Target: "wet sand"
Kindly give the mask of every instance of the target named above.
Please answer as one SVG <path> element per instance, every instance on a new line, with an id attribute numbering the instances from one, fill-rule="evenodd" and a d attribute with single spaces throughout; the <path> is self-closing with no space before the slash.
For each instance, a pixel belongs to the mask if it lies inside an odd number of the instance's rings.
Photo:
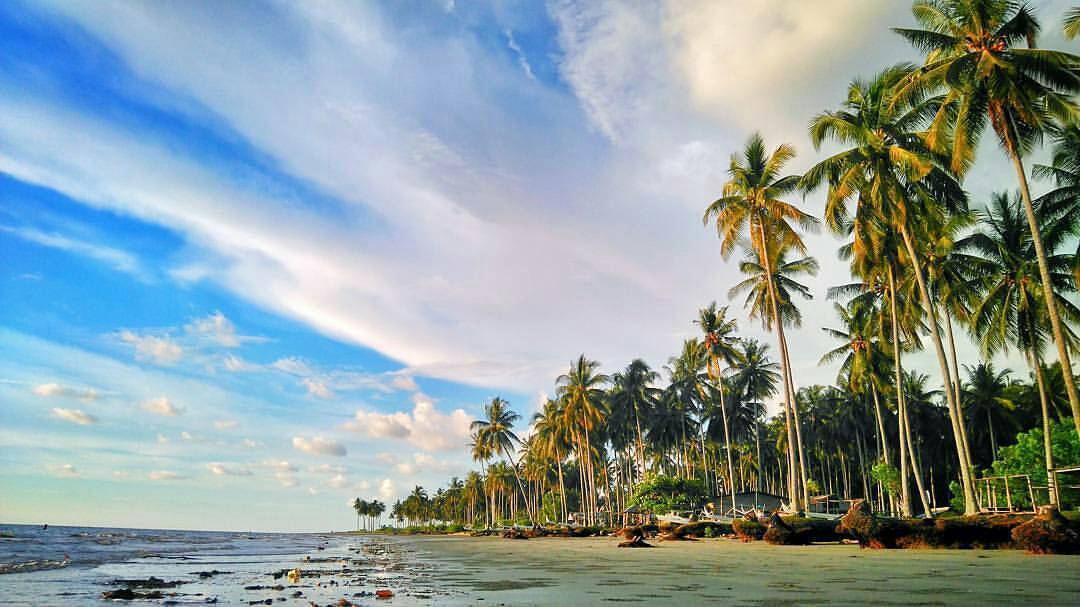
<path id="1" fill-rule="evenodd" d="M 1031 556 L 1018 551 L 965 550 L 910 550 L 874 551 L 846 545 L 782 547 L 720 539 L 691 542 L 660 542 L 654 549 L 617 549 L 613 538 L 564 539 L 546 538 L 518 541 L 489 538 L 424 537 L 404 539 L 422 560 L 438 566 L 428 569 L 435 586 L 452 592 L 443 599 L 453 603 L 490 605 L 609 605 L 617 602 L 683 606 L 705 604 L 770 606 L 795 605 L 1000 605 L 1011 604 L 1068 605 L 1080 600 L 1080 556 Z"/>

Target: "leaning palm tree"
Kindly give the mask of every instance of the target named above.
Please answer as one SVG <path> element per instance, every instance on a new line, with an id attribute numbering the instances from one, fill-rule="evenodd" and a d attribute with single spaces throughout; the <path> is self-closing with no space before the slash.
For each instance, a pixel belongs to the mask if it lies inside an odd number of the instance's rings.
<path id="1" fill-rule="evenodd" d="M 724 186 L 722 196 L 708 206 L 703 217 L 705 225 L 714 220 L 721 242 L 721 255 L 727 259 L 740 242 L 746 241 L 769 277 L 773 275 L 769 251 L 793 250 L 805 255 L 806 247 L 799 230 L 816 230 L 817 220 L 783 199 L 796 191 L 800 178 L 794 175 L 782 176 L 783 167 L 795 157 L 794 147 L 784 143 L 769 155 L 760 134 L 754 133 L 740 154 L 733 154 L 728 171 L 730 179 Z M 781 300 L 772 281 L 768 281 L 768 311 L 778 338 L 785 389 L 784 402 L 788 433 L 788 446 L 796 444 L 797 413 L 794 402 L 794 388 L 781 315 Z M 789 449 L 789 479 L 793 505 L 797 509 L 805 500 L 805 491 L 800 493 L 797 486 L 805 487 L 804 466 L 800 468 L 797 481 L 794 451 Z"/>
<path id="2" fill-rule="evenodd" d="M 722 374 L 721 363 L 729 368 L 739 362 L 741 356 L 737 346 L 737 339 L 734 334 L 737 327 L 736 321 L 727 317 L 727 306 L 718 309 L 714 301 L 709 306 L 700 310 L 696 322 L 704 334 L 704 343 L 708 356 L 708 375 L 716 387 L 719 398 L 724 435 L 728 473 L 728 489 L 731 495 L 733 512 L 737 507 L 735 500 L 735 483 L 733 459 L 727 409 L 724 400 L 724 386 L 722 382 Z"/>
<path id="3" fill-rule="evenodd" d="M 605 397 L 602 387 L 608 380 L 608 376 L 598 373 L 599 362 L 590 360 L 582 355 L 572 363 L 568 373 L 557 377 L 557 395 L 562 400 L 564 421 L 572 430 L 578 449 L 578 462 L 582 501 L 586 515 L 586 519 L 591 525 L 595 520 L 597 505 L 590 431 L 600 423 Z"/>
<path id="4" fill-rule="evenodd" d="M 531 522 L 535 524 L 536 520 L 533 514 L 530 500 L 521 480 L 517 464 L 514 459 L 513 452 L 517 445 L 521 442 L 512 429 L 514 423 L 520 420 L 520 415 L 510 409 L 508 402 L 500 397 L 494 397 L 484 408 L 485 418 L 473 421 L 470 428 L 475 434 L 478 441 L 489 445 L 491 452 L 503 454 L 510 462 L 516 482 L 525 503 L 526 510 Z"/>
<path id="5" fill-rule="evenodd" d="M 937 162 L 917 129 L 943 105 L 941 98 L 922 99 L 911 95 L 901 104 L 892 99 L 893 90 L 918 70 L 904 64 L 888 67 L 869 81 L 854 80 L 849 87 L 847 99 L 840 110 L 822 113 L 813 120 L 809 131 L 815 148 L 830 140 L 847 148 L 821 162 L 806 173 L 802 185 L 808 191 L 827 181 L 828 187 L 824 221 L 835 232 L 853 234 L 852 265 L 885 265 L 889 284 L 894 347 L 899 345 L 899 315 L 896 309 L 898 270 L 906 264 L 914 274 L 944 383 L 950 389 L 950 374 L 937 319 L 915 242 L 925 236 L 920 232 L 931 216 L 964 210 L 966 198 L 957 181 Z M 976 511 L 975 495 L 963 434 L 962 415 L 952 389 L 945 390 L 960 467 L 967 514 Z M 910 447 L 902 392 L 898 394 L 902 454 Z M 882 257 L 880 264 L 867 263 L 873 257 Z M 897 364 L 897 384 L 901 373 Z M 848 208 L 854 202 L 854 214 Z M 916 475 L 917 486 L 922 480 Z"/>
<path id="6" fill-rule="evenodd" d="M 1016 171 L 1026 218 L 1038 264 L 1049 319 L 1060 362 L 1065 369 L 1066 390 L 1077 427 L 1080 432 L 1080 399 L 1073 377 L 1068 345 L 1058 306 L 1052 291 L 1051 270 L 1022 160 L 1052 127 L 1055 119 L 1065 124 L 1075 120 L 1080 112 L 1074 97 L 1080 90 L 1080 57 L 1064 52 L 1034 48 L 1040 26 L 1032 9 L 1017 2 L 997 0 L 922 0 L 914 3 L 913 12 L 923 29 L 893 28 L 915 47 L 928 53 L 925 65 L 905 79 L 899 88 L 900 97 L 921 96 L 928 90 L 942 88 L 948 92 L 931 126 L 926 140 L 934 149 L 951 154 L 951 170 L 960 175 L 971 166 L 980 136 L 989 122 Z"/>
<path id="7" fill-rule="evenodd" d="M 972 274 L 981 277 L 981 296 L 972 313 L 974 333 L 980 336 L 980 348 L 986 357 L 1015 348 L 1024 355 L 1034 375 L 1039 389 L 1042 412 L 1044 435 L 1049 436 L 1049 404 L 1043 371 L 1042 353 L 1048 339 L 1044 323 L 1047 307 L 1042 302 L 1045 292 L 1040 283 L 1040 275 L 1030 231 L 1026 229 L 1022 202 L 1002 193 L 992 196 L 988 208 L 980 213 L 980 230 L 958 243 L 960 250 L 969 252 L 968 261 Z M 1072 291 L 1068 255 L 1051 255 L 1049 259 L 1052 281 L 1051 290 L 1059 306 L 1073 322 L 1080 320 L 1080 310 L 1065 296 Z M 1053 252 L 1068 236 L 1067 225 L 1059 221 L 1047 221 L 1041 226 L 1045 241 Z M 1045 438 L 1044 451 L 1048 471 L 1054 467 L 1049 438 Z M 1051 489 L 1051 499 L 1057 498 Z M 1052 482 L 1053 474 L 1047 473 Z"/>

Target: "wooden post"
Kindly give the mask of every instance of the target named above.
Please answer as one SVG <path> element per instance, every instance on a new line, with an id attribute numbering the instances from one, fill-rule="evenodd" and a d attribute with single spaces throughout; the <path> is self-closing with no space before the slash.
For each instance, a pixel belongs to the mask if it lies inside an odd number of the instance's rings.
<path id="1" fill-rule="evenodd" d="M 1010 477 L 1006 475 L 1004 478 L 1006 492 L 1007 506 L 1010 512 L 1013 510 L 1011 497 L 1011 493 L 1009 485 L 1009 479 Z"/>

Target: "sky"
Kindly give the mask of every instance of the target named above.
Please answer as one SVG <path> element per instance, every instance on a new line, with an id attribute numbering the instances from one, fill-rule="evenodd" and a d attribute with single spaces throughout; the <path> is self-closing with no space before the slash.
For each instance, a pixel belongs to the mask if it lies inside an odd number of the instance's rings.
<path id="1" fill-rule="evenodd" d="M 702 210 L 721 190 L 729 157 L 756 130 L 773 146 L 790 141 L 799 153 L 790 170 L 798 173 L 825 155 L 808 142 L 805 126 L 814 114 L 837 105 L 849 80 L 919 56 L 887 28 L 913 25 L 908 3 L 889 0 L 686 0 L 598 1 L 204 2 L 16 1 L 0 6 L 0 521 L 204 529 L 327 530 L 355 525 L 348 503 L 355 497 L 393 502 L 419 483 L 431 489 L 469 471 L 468 427 L 494 395 L 505 397 L 526 422 L 578 354 L 600 361 L 609 373 L 640 357 L 659 369 L 695 331 L 695 311 L 712 300 L 731 305 L 743 334 L 773 342 L 726 292 L 739 278 L 736 260 L 721 260 L 714 230 L 701 225 Z M 829 344 L 820 330 L 836 321 L 825 289 L 850 279 L 833 235 L 807 237 L 822 272 L 807 282 L 815 294 L 791 339 L 796 385 L 831 382 L 837 370 L 817 364 Z M 994 190 L 1015 188 L 1014 176 L 989 137 L 967 185 L 976 204 Z M 1044 46 L 1069 47 L 1056 32 L 1068 1 L 1032 2 L 1045 24 Z M 797 202 L 820 216 L 823 194 Z M 962 364 L 978 357 L 967 341 L 960 344 Z M 936 369 L 926 357 L 914 357 L 915 368 Z"/>

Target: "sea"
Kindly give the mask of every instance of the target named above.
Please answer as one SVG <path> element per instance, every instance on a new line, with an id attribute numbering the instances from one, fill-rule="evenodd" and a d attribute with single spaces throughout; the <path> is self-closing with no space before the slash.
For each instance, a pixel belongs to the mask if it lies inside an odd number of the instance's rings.
<path id="1" fill-rule="evenodd" d="M 365 604 L 379 592 L 396 588 L 394 604 L 428 604 L 439 592 L 425 583 L 427 564 L 406 544 L 389 537 L 340 534 L 287 534 L 56 526 L 0 525 L 0 605 L 93 605 L 131 589 L 136 602 L 176 605 L 239 604 L 337 605 L 342 599 L 354 604 Z M 300 578 L 289 583 L 288 571 L 298 570 Z"/>

